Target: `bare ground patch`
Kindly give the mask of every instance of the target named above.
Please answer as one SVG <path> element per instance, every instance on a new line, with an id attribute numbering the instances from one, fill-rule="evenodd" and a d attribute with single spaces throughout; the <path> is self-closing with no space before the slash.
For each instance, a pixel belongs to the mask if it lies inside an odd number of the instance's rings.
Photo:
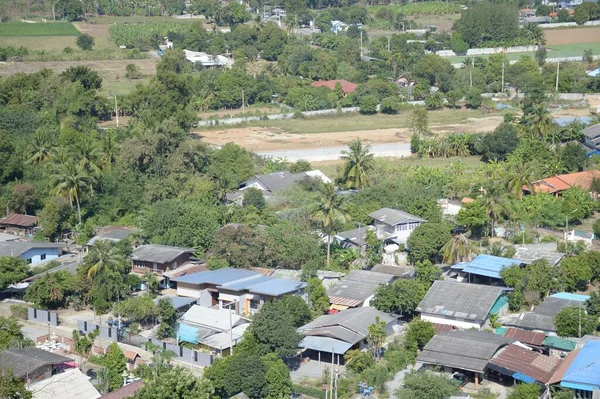
<path id="1" fill-rule="evenodd" d="M 547 41 L 547 45 L 557 45 L 581 43 L 594 43 L 600 41 L 600 27 L 593 27 L 589 28 L 560 29 L 550 30 L 545 30 L 545 36 Z"/>

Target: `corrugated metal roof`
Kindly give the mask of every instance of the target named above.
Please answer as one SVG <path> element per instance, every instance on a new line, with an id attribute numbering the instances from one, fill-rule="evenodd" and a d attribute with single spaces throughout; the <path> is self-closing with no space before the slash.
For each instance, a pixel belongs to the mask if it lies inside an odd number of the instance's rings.
<path id="1" fill-rule="evenodd" d="M 563 308 L 570 306 L 583 306 L 588 297 L 584 295 L 565 293 L 558 293 L 548 297 L 532 312 L 527 312 L 521 313 L 519 317 L 513 324 L 518 327 L 535 330 L 535 329 L 552 332 L 557 330 L 554 324 L 554 318 Z"/>
<path id="2" fill-rule="evenodd" d="M 426 222 L 426 220 L 417 216 L 398 210 L 390 208 L 382 208 L 369 214 L 369 217 L 382 222 L 386 224 L 391 226 L 395 226 L 399 224 L 412 223 L 422 222 Z"/>
<path id="3" fill-rule="evenodd" d="M 155 244 L 148 244 L 136 248 L 132 251 L 131 258 L 135 261 L 155 262 L 160 264 L 170 262 L 174 260 L 183 254 L 194 252 L 195 249 Z"/>
<path id="4" fill-rule="evenodd" d="M 72 361 L 70 358 L 36 348 L 25 348 L 21 349 L 8 349 L 0 353 L 0 368 L 5 369 L 11 369 L 16 377 L 21 379 L 22 378 L 43 366 L 51 364 L 52 365 L 64 363 Z"/>
<path id="5" fill-rule="evenodd" d="M 505 337 L 514 339 L 519 341 L 523 343 L 537 346 L 541 346 L 547 336 L 541 332 L 535 332 L 511 327 L 507 329 L 504 335 Z"/>
<path id="6" fill-rule="evenodd" d="M 332 304 L 344 305 L 350 307 L 359 306 L 367 299 L 375 293 L 378 287 L 382 284 L 387 284 L 393 281 L 397 277 L 389 274 L 363 270 L 353 270 L 335 285 L 327 290 L 328 295 Z"/>
<path id="7" fill-rule="evenodd" d="M 153 301 L 157 306 L 159 301 L 159 300 L 165 298 L 169 300 L 172 304 L 175 309 L 178 309 L 185 306 L 193 303 L 197 301 L 199 299 L 195 298 L 191 298 L 175 296 L 162 296 L 164 297 L 157 298 Z"/>
<path id="8" fill-rule="evenodd" d="M 463 272 L 500 279 L 500 273 L 503 269 L 519 263 L 521 262 L 513 259 L 481 254 L 471 261 L 455 265 L 453 268 L 456 268 L 461 265 Z"/>
<path id="9" fill-rule="evenodd" d="M 515 344 L 511 344 L 501 349 L 494 355 L 490 361 L 490 365 L 496 366 L 496 370 L 506 373 L 501 369 L 509 370 L 511 375 L 514 373 L 520 373 L 530 377 L 544 384 L 548 383 L 558 368 L 561 362 L 559 359 L 543 355 Z"/>
<path id="10" fill-rule="evenodd" d="M 122 399 L 135 396 L 133 395 L 144 386 L 144 382 L 141 380 L 137 380 L 127 385 L 100 397 L 103 399 Z"/>
<path id="11" fill-rule="evenodd" d="M 452 318 L 453 317 L 481 322 L 486 319 L 491 309 L 505 289 L 502 287 L 462 283 L 447 280 L 449 281 L 435 281 L 425 296 L 416 309 L 417 311 L 427 314 L 441 315 Z"/>
<path id="12" fill-rule="evenodd" d="M 46 248 L 50 249 L 57 248 L 64 248 L 65 244 L 61 243 L 39 242 L 12 241 L 11 241 L 7 242 L 0 242 L 0 256 L 20 256 L 26 252 L 32 249 L 41 249 Z"/>
<path id="13" fill-rule="evenodd" d="M 232 342 L 234 346 L 242 339 L 244 333 L 250 325 L 249 323 L 246 323 L 233 328 L 230 335 L 229 331 L 215 334 L 207 337 L 203 339 L 200 343 L 213 348 L 221 350 L 230 348 Z"/>
<path id="14" fill-rule="evenodd" d="M 183 322 L 191 323 L 222 331 L 229 331 L 230 323 L 230 316 L 232 325 L 235 326 L 243 322 L 243 318 L 236 314 L 232 314 L 227 310 L 221 310 L 204 307 L 198 305 L 194 305 L 179 319 Z"/>
<path id="15" fill-rule="evenodd" d="M 585 302 L 591 297 L 588 295 L 584 295 L 571 293 L 561 292 L 562 293 L 558 293 L 551 295 L 550 294 L 550 298 L 555 298 L 579 302 Z"/>
<path id="16" fill-rule="evenodd" d="M 524 264 L 530 264 L 534 261 L 540 259 L 546 259 L 550 266 L 554 266 L 560 262 L 560 261 L 566 254 L 552 251 L 540 250 L 521 246 L 516 248 L 516 252 L 513 258 Z"/>
<path id="17" fill-rule="evenodd" d="M 600 124 L 597 124 L 590 126 L 582 130 L 583 135 L 590 139 L 594 139 L 600 136 Z"/>
<path id="18" fill-rule="evenodd" d="M 99 240 L 118 241 L 122 240 L 128 237 L 137 230 L 133 227 L 115 226 L 107 226 L 98 230 L 96 234 L 93 238 L 88 241 L 87 246 L 92 246 L 95 242 Z"/>
<path id="19" fill-rule="evenodd" d="M 34 226 L 39 221 L 37 216 L 17 214 L 10 214 L 0 220 L 0 225 L 7 225 L 25 227 L 29 227 Z"/>
<path id="20" fill-rule="evenodd" d="M 86 375 L 85 375 L 77 368 L 53 375 L 50 379 L 48 379 L 32 383 L 27 389 L 32 392 L 32 399 L 96 399 L 102 397 L 92 384 Z"/>
<path id="21" fill-rule="evenodd" d="M 230 268 L 225 268 L 223 269 L 205 271 L 184 276 L 172 279 L 173 281 L 194 284 L 209 284 L 220 285 L 233 282 L 237 280 L 255 276 L 260 276 L 260 274 L 251 270 Z"/>
<path id="22" fill-rule="evenodd" d="M 563 387 L 565 383 L 572 384 L 578 384 L 584 386 L 586 391 L 593 391 L 594 388 L 600 388 L 600 341 L 592 341 L 587 343 L 580 350 L 563 376 L 561 384 Z"/>
<path id="23" fill-rule="evenodd" d="M 302 348 L 325 352 L 333 352 L 336 354 L 342 355 L 352 347 L 352 344 L 332 338 L 327 337 L 313 336 L 305 336 L 298 346 Z"/>

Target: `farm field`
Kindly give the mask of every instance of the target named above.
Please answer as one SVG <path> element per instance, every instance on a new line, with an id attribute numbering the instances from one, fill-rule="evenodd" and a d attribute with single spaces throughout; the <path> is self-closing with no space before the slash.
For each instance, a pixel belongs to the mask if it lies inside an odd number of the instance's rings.
<path id="1" fill-rule="evenodd" d="M 79 33 L 72 23 L 62 22 L 45 22 L 33 23 L 11 22 L 0 23 L 0 37 L 21 37 L 25 36 L 44 37 L 48 36 L 52 37 L 63 36 L 77 36 Z"/>
<path id="2" fill-rule="evenodd" d="M 548 46 L 558 45 L 588 43 L 596 43 L 600 41 L 600 27 L 587 27 L 583 28 L 559 29 L 548 30 L 544 30 L 545 38 L 546 36 Z"/>

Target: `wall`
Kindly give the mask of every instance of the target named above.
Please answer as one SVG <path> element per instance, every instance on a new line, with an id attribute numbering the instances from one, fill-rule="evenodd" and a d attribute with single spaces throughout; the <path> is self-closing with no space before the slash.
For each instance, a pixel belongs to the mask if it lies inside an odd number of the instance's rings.
<path id="1" fill-rule="evenodd" d="M 100 331 L 99 338 L 114 342 L 118 342 L 118 329 L 115 327 L 104 326 L 100 326 L 93 322 L 88 322 L 79 320 L 77 321 L 78 331 L 79 331 L 85 334 L 92 332 L 97 329 L 101 330 Z"/>
<path id="2" fill-rule="evenodd" d="M 60 255 L 62 251 L 60 248 L 33 248 L 23 253 L 20 257 L 27 260 L 31 259 L 30 265 L 34 265 L 43 261 L 48 261 L 53 259 L 57 259 Z M 42 255 L 45 255 L 45 259 L 41 259 Z"/>
<path id="3" fill-rule="evenodd" d="M 479 48 L 471 49 L 467 50 L 467 56 L 477 55 L 481 55 L 503 53 L 511 53 L 530 52 L 534 52 L 538 50 L 538 46 L 517 46 L 513 47 L 508 47 L 504 48 L 500 47 L 496 48 Z"/>
<path id="4" fill-rule="evenodd" d="M 435 315 L 431 315 L 422 313 L 421 315 L 421 319 L 433 323 L 448 325 L 452 325 L 464 329 L 469 329 L 474 328 L 480 331 L 481 327 L 480 323 L 465 320 L 463 319 L 450 319 Z"/>
<path id="5" fill-rule="evenodd" d="M 177 296 L 189 297 L 194 298 L 200 298 L 201 296 L 201 292 L 204 290 L 201 290 L 197 284 L 193 284 L 180 282 L 177 282 Z"/>
<path id="6" fill-rule="evenodd" d="M 154 262 L 142 261 L 134 261 L 132 269 L 135 271 L 143 273 L 148 272 L 154 273 L 158 275 L 162 276 L 162 272 L 173 270 L 182 265 L 186 262 L 189 261 L 190 255 L 189 253 L 184 253 L 175 259 L 171 262 L 167 262 L 162 264 Z"/>
<path id="7" fill-rule="evenodd" d="M 58 317 L 57 313 L 44 310 L 36 309 L 28 307 L 28 321 L 33 321 L 46 324 L 49 324 L 53 326 L 58 326 L 59 322 L 58 321 Z"/>

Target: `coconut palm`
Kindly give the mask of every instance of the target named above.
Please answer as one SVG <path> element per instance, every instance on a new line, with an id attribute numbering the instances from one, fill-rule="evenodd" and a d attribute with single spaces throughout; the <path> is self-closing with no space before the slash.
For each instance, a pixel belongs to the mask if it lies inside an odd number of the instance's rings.
<path id="1" fill-rule="evenodd" d="M 506 203 L 504 198 L 491 195 L 485 195 L 480 198 L 482 204 L 486 210 L 487 215 L 491 221 L 491 236 L 493 237 L 495 234 L 495 225 L 499 218 L 505 213 L 506 207 Z"/>
<path id="2" fill-rule="evenodd" d="M 111 131 L 111 133 L 107 134 L 103 137 L 102 144 L 102 148 L 100 158 L 100 162 L 103 167 L 109 170 L 116 161 L 116 152 L 117 146 L 114 135 Z"/>
<path id="3" fill-rule="evenodd" d="M 32 155 L 28 162 L 29 163 L 40 164 L 44 162 L 50 158 L 52 146 L 51 142 L 46 134 L 38 132 L 34 137 L 31 145 Z"/>
<path id="4" fill-rule="evenodd" d="M 523 187 L 527 187 L 529 191 L 533 193 L 532 185 L 534 181 L 535 172 L 531 164 L 523 164 L 519 163 L 513 166 L 513 167 L 506 176 L 505 182 L 507 188 L 516 198 L 521 199 L 523 192 Z"/>
<path id="5" fill-rule="evenodd" d="M 56 165 L 55 172 L 51 177 L 52 190 L 54 194 L 62 195 L 68 199 L 72 206 L 74 201 L 77 204 L 79 224 L 81 223 L 81 208 L 80 204 L 83 191 L 91 188 L 91 178 L 81 166 L 71 162 L 66 162 L 68 163 Z"/>
<path id="6" fill-rule="evenodd" d="M 88 271 L 87 279 L 92 279 L 99 276 L 103 277 L 112 272 L 121 272 L 125 270 L 126 260 L 119 248 L 110 241 L 102 240 L 97 240 L 90 249 L 87 257 L 86 258 L 86 262 L 91 265 Z"/>
<path id="7" fill-rule="evenodd" d="M 348 188 L 358 189 L 370 185 L 372 181 L 371 173 L 372 173 L 374 166 L 374 156 L 370 151 L 370 145 L 365 146 L 360 139 L 355 139 L 349 143 L 349 151 L 344 150 L 339 158 L 345 161 L 342 170 L 341 180 L 345 185 Z"/>
<path id="8" fill-rule="evenodd" d="M 546 139 L 555 125 L 554 120 L 553 120 L 544 103 L 540 103 L 533 106 L 533 113 L 528 116 L 529 128 L 532 137 L 540 139 Z"/>
<path id="9" fill-rule="evenodd" d="M 83 170 L 84 170 L 91 176 L 95 175 L 100 173 L 100 169 L 96 163 L 98 158 L 99 152 L 97 146 L 90 140 L 85 139 L 77 143 L 75 147 L 76 152 L 76 156 L 79 160 L 79 164 Z"/>
<path id="10" fill-rule="evenodd" d="M 316 201 L 309 209 L 312 219 L 320 223 L 323 230 L 327 236 L 327 264 L 329 267 L 331 255 L 331 237 L 333 232 L 334 226 L 336 222 L 344 222 L 347 220 L 348 216 L 345 209 L 344 197 L 336 193 L 334 185 L 330 183 L 322 186 L 317 193 Z"/>
<path id="11" fill-rule="evenodd" d="M 455 235 L 442 247 L 441 252 L 444 263 L 451 265 L 462 262 L 469 261 L 472 259 L 474 251 L 474 247 L 467 234 L 461 233 Z"/>

